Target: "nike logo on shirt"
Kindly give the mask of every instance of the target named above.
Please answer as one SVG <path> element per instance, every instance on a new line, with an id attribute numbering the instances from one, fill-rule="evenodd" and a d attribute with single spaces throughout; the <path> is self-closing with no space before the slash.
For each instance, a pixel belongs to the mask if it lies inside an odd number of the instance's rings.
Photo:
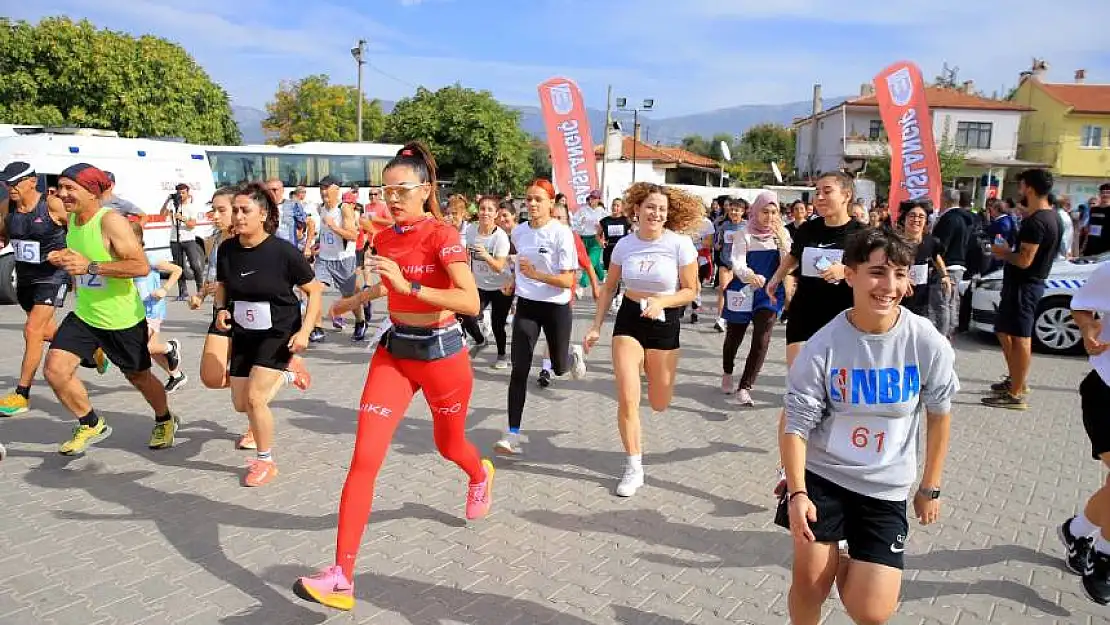
<path id="1" fill-rule="evenodd" d="M 818 243 L 815 247 L 822 248 L 826 248 L 831 246 L 835 244 L 833 243 Z"/>
<path id="2" fill-rule="evenodd" d="M 897 548 L 894 544 L 890 544 L 890 551 L 895 554 L 902 553 L 905 551 L 905 547 L 899 548 Z"/>
<path id="3" fill-rule="evenodd" d="M 241 277 L 246 277 L 253 274 L 254 273 L 256 273 L 256 270 L 248 272 L 241 272 Z"/>

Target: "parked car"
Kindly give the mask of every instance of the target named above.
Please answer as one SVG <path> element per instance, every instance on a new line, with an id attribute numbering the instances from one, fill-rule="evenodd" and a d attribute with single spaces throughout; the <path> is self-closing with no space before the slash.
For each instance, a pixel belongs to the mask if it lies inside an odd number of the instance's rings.
<path id="1" fill-rule="evenodd" d="M 1078 327 L 1072 318 L 1070 307 L 1072 295 L 1084 284 L 1100 263 L 1110 262 L 1110 252 L 1101 255 L 1070 260 L 1059 260 L 1054 264 L 1046 281 L 1046 289 L 1036 309 L 1032 341 L 1034 349 L 1045 353 L 1072 354 L 1082 350 L 1082 338 Z M 993 333 L 1001 294 L 1003 271 L 999 270 L 972 281 L 970 288 L 971 313 L 969 329 Z"/>

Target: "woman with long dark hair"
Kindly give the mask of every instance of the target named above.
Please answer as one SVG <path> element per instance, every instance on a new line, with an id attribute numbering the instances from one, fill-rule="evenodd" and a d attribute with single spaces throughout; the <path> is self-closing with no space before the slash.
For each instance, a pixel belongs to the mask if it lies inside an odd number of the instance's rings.
<path id="1" fill-rule="evenodd" d="M 382 191 L 396 225 L 376 235 L 376 254 L 368 259 L 372 270 L 381 278 L 380 283 L 334 305 L 332 314 L 343 314 L 376 298 L 387 297 L 392 325 L 375 350 L 360 401 L 355 447 L 340 501 L 335 564 L 298 580 L 294 588 L 298 596 L 336 609 L 349 610 L 354 606 L 353 584 L 355 559 L 371 510 L 376 480 L 395 430 L 405 414 L 416 391 L 421 390 L 431 410 L 435 443 L 441 454 L 458 465 L 467 475 L 466 518 L 483 518 L 490 510 L 494 469 L 491 461 L 482 459 L 465 434 L 465 420 L 473 387 L 471 363 L 456 315 L 476 315 L 480 307 L 478 291 L 469 263 L 470 258 L 454 227 L 442 221 L 436 195 L 436 168 L 434 159 L 422 142 L 407 143 L 384 168 Z"/>
<path id="2" fill-rule="evenodd" d="M 948 275 L 943 259 L 944 250 L 940 240 L 928 232 L 928 221 L 933 209 L 932 201 L 926 198 L 919 200 L 909 200 L 899 203 L 898 229 L 905 239 L 914 246 L 915 252 L 914 264 L 910 267 L 909 278 L 911 292 L 903 301 L 903 305 L 916 314 L 927 317 L 939 328 L 938 305 L 930 306 L 930 302 L 940 302 L 942 293 L 947 294 L 954 286 Z"/>
<path id="3" fill-rule="evenodd" d="M 273 419 L 269 403 L 284 377 L 293 355 L 304 351 L 320 311 L 323 288 L 304 256 L 288 242 L 273 235 L 278 226 L 279 210 L 270 193 L 261 184 L 252 183 L 236 191 L 232 203 L 235 236 L 221 243 L 217 256 L 215 307 L 215 330 L 230 333 L 229 375 L 233 407 L 248 416 L 250 433 L 256 445 L 256 458 L 249 463 L 244 485 L 254 487 L 266 484 L 279 474 L 272 456 Z M 303 318 L 294 288 L 301 290 L 308 299 L 307 310 Z"/>

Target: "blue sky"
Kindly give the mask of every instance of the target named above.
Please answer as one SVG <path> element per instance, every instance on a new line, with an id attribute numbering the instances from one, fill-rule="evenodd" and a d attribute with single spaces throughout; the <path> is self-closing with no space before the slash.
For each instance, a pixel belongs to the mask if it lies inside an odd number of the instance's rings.
<path id="1" fill-rule="evenodd" d="M 262 108 L 280 82 L 314 73 L 328 73 L 334 82 L 355 83 L 355 65 L 348 51 L 360 37 L 369 41 L 371 67 L 365 73 L 367 96 L 393 100 L 412 94 L 416 84 L 434 88 L 453 83 L 489 90 L 506 104 L 536 104 L 536 85 L 553 74 L 577 79 L 590 107 L 604 108 L 607 83 L 632 100 L 654 96 L 660 118 L 743 104 L 769 104 L 808 99 L 813 81 L 822 82 L 826 96 L 853 94 L 887 64 L 906 57 L 919 63 L 928 78 L 937 74 L 944 62 L 960 67 L 960 80 L 971 80 L 988 93 L 1016 83 L 1018 72 L 1028 67 L 1034 55 L 1050 61 L 1050 80 L 1071 81 L 1074 69 L 1086 68 L 1089 81 L 1110 83 L 1110 49 L 1105 28 L 1110 19 L 1108 0 L 936 0 L 912 4 L 929 12 L 909 12 L 899 0 L 457 0 L 38 0 L 31 3 L 0 0 L 0 14 L 31 20 L 57 14 L 88 18 L 99 26 L 140 34 L 152 33 L 182 44 L 231 95 L 235 104 Z"/>

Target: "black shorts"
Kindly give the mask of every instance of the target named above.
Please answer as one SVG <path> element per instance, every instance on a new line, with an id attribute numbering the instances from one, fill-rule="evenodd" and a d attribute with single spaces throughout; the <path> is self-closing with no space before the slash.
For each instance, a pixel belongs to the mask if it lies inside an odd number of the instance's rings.
<path id="1" fill-rule="evenodd" d="M 93 327 L 81 320 L 74 312 L 70 312 L 58 328 L 50 347 L 76 355 L 83 361 L 92 361 L 95 350 L 99 347 L 108 359 L 124 373 L 139 373 L 151 369 L 151 358 L 148 348 L 148 331 L 146 319 L 129 328 L 118 330 L 106 330 Z"/>
<path id="2" fill-rule="evenodd" d="M 786 341 L 788 345 L 807 341 L 822 328 L 838 316 L 843 310 L 834 310 L 830 307 L 818 308 L 803 305 L 799 306 L 796 301 L 791 303 L 792 312 L 788 318 L 786 330 Z"/>
<path id="3" fill-rule="evenodd" d="M 817 521 L 809 525 L 818 543 L 834 543 L 847 540 L 849 556 L 854 560 L 883 565 L 902 570 L 904 566 L 904 549 L 909 527 L 906 510 L 906 501 L 887 501 L 865 496 L 846 489 L 809 471 L 805 471 L 806 489 L 809 498 L 817 508 Z M 775 523 L 789 530 L 789 518 L 787 508 L 787 494 L 780 502 L 776 512 Z"/>
<path id="4" fill-rule="evenodd" d="M 1010 336 L 1026 338 L 1031 337 L 1034 324 L 1037 306 L 1045 290 L 1045 283 L 1041 281 L 1024 282 L 1016 283 L 1004 280 L 994 328 L 996 333 L 1006 334 Z"/>
<path id="5" fill-rule="evenodd" d="M 680 347 L 679 341 L 682 307 L 664 309 L 665 321 L 658 321 L 642 317 L 640 303 L 626 297 L 622 302 L 615 319 L 612 336 L 627 336 L 635 339 L 646 350 L 674 350 Z"/>
<path id="6" fill-rule="evenodd" d="M 17 300 L 20 306 L 25 312 L 29 312 L 36 305 L 46 305 L 60 308 L 64 305 L 69 289 L 68 281 L 61 282 L 44 282 L 24 284 L 18 284 L 16 290 Z"/>
<path id="7" fill-rule="evenodd" d="M 231 353 L 229 365 L 229 377 L 242 378 L 249 377 L 251 369 L 256 366 L 281 371 L 286 370 L 293 354 L 288 350 L 288 342 L 293 334 L 273 335 L 264 332 L 256 334 L 238 331 L 231 334 Z"/>
<path id="8" fill-rule="evenodd" d="M 1110 412 L 1107 408 L 1110 404 L 1110 387 L 1103 380 L 1097 371 L 1092 370 L 1083 381 L 1079 388 L 1083 423 L 1092 447 L 1092 456 L 1096 459 L 1101 459 L 1102 454 L 1110 453 Z"/>

